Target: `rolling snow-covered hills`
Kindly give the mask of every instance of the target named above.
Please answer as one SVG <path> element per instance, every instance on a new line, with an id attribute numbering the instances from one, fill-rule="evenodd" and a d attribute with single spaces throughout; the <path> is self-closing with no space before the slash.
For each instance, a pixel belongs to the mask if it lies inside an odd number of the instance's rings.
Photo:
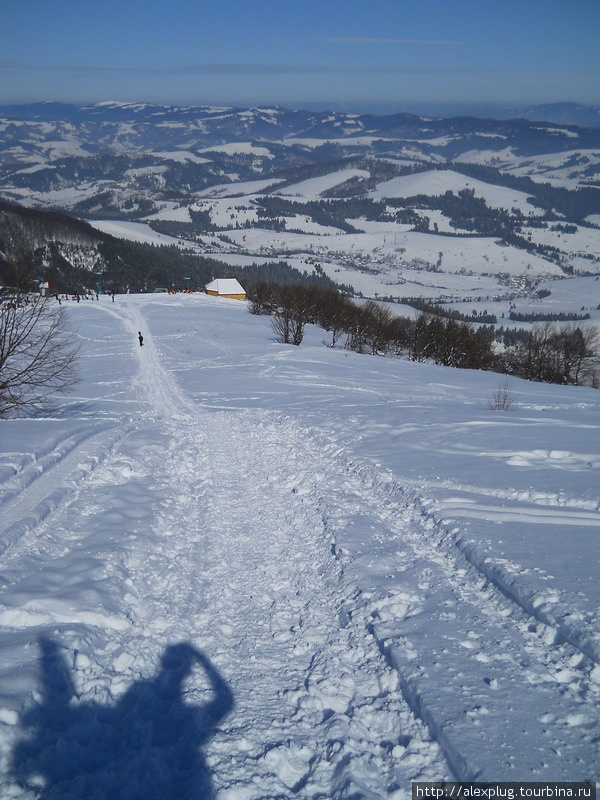
<path id="1" fill-rule="evenodd" d="M 422 298 L 450 302 L 511 302 L 517 297 L 536 296 L 539 282 L 600 273 L 600 129 L 523 119 L 434 118 L 408 114 L 381 116 L 281 109 L 189 108 L 109 102 L 86 107 L 46 104 L 0 109 L 0 197 L 26 206 L 64 211 L 91 222 L 99 231 L 141 242 L 175 246 L 182 252 L 214 258 L 223 264 L 285 263 L 301 271 L 315 271 L 365 296 L 391 299 Z M 102 270 L 96 255 L 88 260 Z"/>

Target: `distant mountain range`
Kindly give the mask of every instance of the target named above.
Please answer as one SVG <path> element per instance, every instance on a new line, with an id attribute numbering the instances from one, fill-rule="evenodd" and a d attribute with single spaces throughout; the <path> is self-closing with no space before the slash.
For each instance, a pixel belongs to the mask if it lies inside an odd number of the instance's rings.
<path id="1" fill-rule="evenodd" d="M 176 106 L 109 101 L 90 105 L 73 105 L 51 102 L 5 106 L 0 106 L 0 120 L 17 122 L 74 124 L 87 127 L 91 133 L 95 124 L 130 123 L 144 125 L 163 130 L 175 124 L 189 126 L 213 140 L 231 140 L 232 135 L 275 140 L 292 136 L 346 137 L 364 133 L 375 135 L 408 136 L 438 135 L 485 131 L 495 131 L 522 135 L 529 130 L 540 130 L 539 123 L 548 128 L 557 124 L 582 128 L 600 128 L 600 107 L 567 103 L 528 107 L 472 106 L 434 106 L 428 113 L 426 105 L 420 113 L 399 112 L 388 114 L 365 113 L 361 114 L 331 110 L 313 111 L 279 107 L 249 108 L 202 106 Z"/>
<path id="2" fill-rule="evenodd" d="M 466 116 L 501 120 L 510 119 L 527 119 L 533 121 L 541 121 L 557 124 L 575 125 L 582 127 L 600 127 L 600 106 L 588 105 L 570 102 L 563 102 L 527 106 L 488 104 L 445 103 L 417 103 L 406 105 L 403 110 L 407 112 L 422 115 L 447 118 L 461 116 Z M 389 114 L 398 109 L 392 109 L 388 106 L 373 106 L 360 108 L 362 113 Z"/>
<path id="3" fill-rule="evenodd" d="M 0 197 L 15 202 L 70 211 L 84 217 L 95 215 L 134 219 L 154 212 L 165 200 L 185 201 L 217 184 L 274 177 L 296 180 L 303 169 L 307 175 L 328 169 L 325 165 L 363 158 L 375 159 L 380 165 L 393 163 L 416 168 L 464 163 L 493 168 L 505 175 L 523 176 L 575 188 L 600 185 L 600 128 L 516 119 L 501 120 L 466 116 L 445 118 L 402 113 L 384 116 L 326 111 L 320 112 L 276 108 L 182 107 L 135 103 L 106 102 L 93 105 L 68 105 L 53 103 L 0 107 Z"/>
<path id="4" fill-rule="evenodd" d="M 497 120 L 522 119 L 537 122 L 600 128 L 600 106 L 569 102 L 523 106 L 516 105 L 451 103 L 416 103 L 406 105 L 401 109 L 383 104 L 363 105 L 358 111 L 340 107 L 312 105 L 310 110 L 300 111 L 282 106 L 282 111 L 304 114 L 329 115 L 333 113 L 349 116 L 372 117 L 393 117 L 404 114 L 445 119 L 460 117 L 472 117 Z M 79 121 L 102 118 L 107 119 L 141 118 L 145 115 L 180 115 L 187 118 L 191 114 L 207 112 L 208 106 L 168 106 L 143 103 L 128 103 L 113 101 L 89 105 L 73 105 L 55 102 L 42 102 L 27 104 L 0 106 L 0 115 L 17 119 L 55 121 L 69 119 Z"/>
<path id="5" fill-rule="evenodd" d="M 600 144 L 600 110 L 569 105 L 539 107 L 529 112 L 521 110 L 518 117 L 499 119 L 466 116 L 436 117 L 405 113 L 387 115 L 361 114 L 326 111 L 321 112 L 275 108 L 186 107 L 133 103 L 104 102 L 99 104 L 78 106 L 52 103 L 0 107 L 0 155 L 3 164 L 12 156 L 22 160 L 45 141 L 64 141 L 77 142 L 81 151 L 91 154 L 113 150 L 151 150 L 163 147 L 184 148 L 200 148 L 233 141 L 260 140 L 272 142 L 300 138 L 342 140 L 365 136 L 386 138 L 387 143 L 418 140 L 441 158 L 454 158 L 464 151 L 483 144 L 492 149 L 514 148 L 517 153 L 527 155 L 566 149 L 596 147 Z M 576 116 L 575 108 L 586 112 L 586 119 L 596 119 L 596 128 L 582 127 L 565 120 Z M 537 111 L 541 114 L 555 112 L 552 121 L 533 121 L 526 116 Z M 440 137 L 452 137 L 451 141 L 435 142 Z M 22 148 L 21 155 L 13 149 L 15 144 Z M 557 130 L 558 117 L 563 118 Z"/>
<path id="6" fill-rule="evenodd" d="M 571 124 L 586 127 L 600 127 L 600 106 L 590 106 L 573 103 L 555 103 L 515 109 L 519 118 L 562 124 Z M 510 108 L 505 116 L 513 116 Z M 499 119 L 505 115 L 500 114 Z"/>

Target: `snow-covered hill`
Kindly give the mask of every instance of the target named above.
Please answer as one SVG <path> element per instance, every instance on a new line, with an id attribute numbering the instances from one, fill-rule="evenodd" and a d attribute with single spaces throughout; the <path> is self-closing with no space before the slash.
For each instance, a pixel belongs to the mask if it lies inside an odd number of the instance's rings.
<path id="1" fill-rule="evenodd" d="M 543 212 L 533 204 L 528 201 L 528 195 L 524 192 L 510 190 L 504 187 L 491 185 L 450 170 L 432 172 L 423 172 L 408 176 L 396 178 L 381 184 L 370 195 L 375 199 L 381 199 L 393 197 L 411 197 L 419 195 L 439 196 L 447 192 L 458 194 L 466 189 L 473 192 L 475 196 L 483 198 L 490 208 L 509 210 L 517 207 L 524 215 L 539 215 Z"/>
<path id="2" fill-rule="evenodd" d="M 489 408 L 504 379 L 491 373 L 465 372 L 330 349 L 313 328 L 299 348 L 277 343 L 268 318 L 252 316 L 244 303 L 193 295 L 125 295 L 68 305 L 69 322 L 81 346 L 81 385 L 44 419 L 2 421 L 1 451 L 0 745 L 2 797 L 157 797 L 214 796 L 219 800 L 243 800 L 256 797 L 409 798 L 414 779 L 593 780 L 598 772 L 600 653 L 597 536 L 600 525 L 600 401 L 595 390 L 509 381 L 510 410 Z"/>

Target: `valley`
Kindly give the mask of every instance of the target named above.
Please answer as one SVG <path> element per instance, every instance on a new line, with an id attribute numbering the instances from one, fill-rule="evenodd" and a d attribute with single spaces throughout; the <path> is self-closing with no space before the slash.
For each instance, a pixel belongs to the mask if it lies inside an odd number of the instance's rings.
<path id="1" fill-rule="evenodd" d="M 0 109 L 0 260 L 5 261 L 4 284 L 13 285 L 14 263 L 27 252 L 27 280 L 32 288 L 44 281 L 55 290 L 70 293 L 91 291 L 144 292 L 167 289 L 201 290 L 214 277 L 234 276 L 249 288 L 258 280 L 315 282 L 357 298 L 390 304 L 394 313 L 412 317 L 415 309 L 431 302 L 474 323 L 522 329 L 537 321 L 565 319 L 595 325 L 600 318 L 600 129 L 521 119 L 431 118 L 408 114 L 379 116 L 264 108 L 180 108 L 142 104 L 102 103 L 91 106 L 64 106 L 51 103 Z M 56 213 L 66 215 L 57 228 Z"/>
<path id="2" fill-rule="evenodd" d="M 172 246 L 238 267 L 247 263 L 282 262 L 311 274 L 317 270 L 360 295 L 394 300 L 417 297 L 448 301 L 489 301 L 531 294 L 540 281 L 600 273 L 600 129 L 528 121 L 466 118 L 438 119 L 406 114 L 384 116 L 294 111 L 282 109 L 183 108 L 138 104 L 100 103 L 90 107 L 48 104 L 0 109 L 0 198 L 32 208 L 58 210 L 89 221 L 101 231 L 132 240 Z"/>

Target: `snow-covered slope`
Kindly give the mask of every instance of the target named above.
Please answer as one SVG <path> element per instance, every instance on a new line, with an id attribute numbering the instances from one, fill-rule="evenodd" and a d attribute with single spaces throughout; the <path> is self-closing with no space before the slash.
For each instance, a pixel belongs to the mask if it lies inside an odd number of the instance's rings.
<path id="1" fill-rule="evenodd" d="M 542 215 L 542 211 L 529 202 L 526 193 L 499 186 L 494 186 L 450 170 L 441 171 L 423 172 L 413 175 L 395 178 L 379 185 L 370 195 L 375 199 L 395 197 L 409 197 L 418 195 L 437 196 L 442 195 L 446 192 L 458 193 L 465 190 L 473 192 L 475 196 L 483 198 L 489 207 L 510 210 L 515 207 L 525 216 Z"/>
<path id="2" fill-rule="evenodd" d="M 327 348 L 314 328 L 299 348 L 275 342 L 269 320 L 249 315 L 246 304 L 194 295 L 129 296 L 71 304 L 68 317 L 82 348 L 80 386 L 45 419 L 2 422 L 1 469 L 0 726 L 2 798 L 51 797 L 209 797 L 237 800 L 261 797 L 409 798 L 413 779 L 592 780 L 598 772 L 597 734 L 600 687 L 600 632 L 597 548 L 600 401 L 595 390 L 511 381 L 512 410 L 492 411 L 488 406 L 501 381 L 495 374 L 455 371 Z"/>
<path id="3" fill-rule="evenodd" d="M 353 178 L 360 177 L 369 177 L 369 173 L 365 170 L 353 169 L 346 169 L 333 172 L 326 175 L 311 179 L 280 189 L 276 189 L 272 194 L 296 198 L 301 198 L 305 200 L 311 200 L 318 199 L 322 194 L 347 181 Z"/>

